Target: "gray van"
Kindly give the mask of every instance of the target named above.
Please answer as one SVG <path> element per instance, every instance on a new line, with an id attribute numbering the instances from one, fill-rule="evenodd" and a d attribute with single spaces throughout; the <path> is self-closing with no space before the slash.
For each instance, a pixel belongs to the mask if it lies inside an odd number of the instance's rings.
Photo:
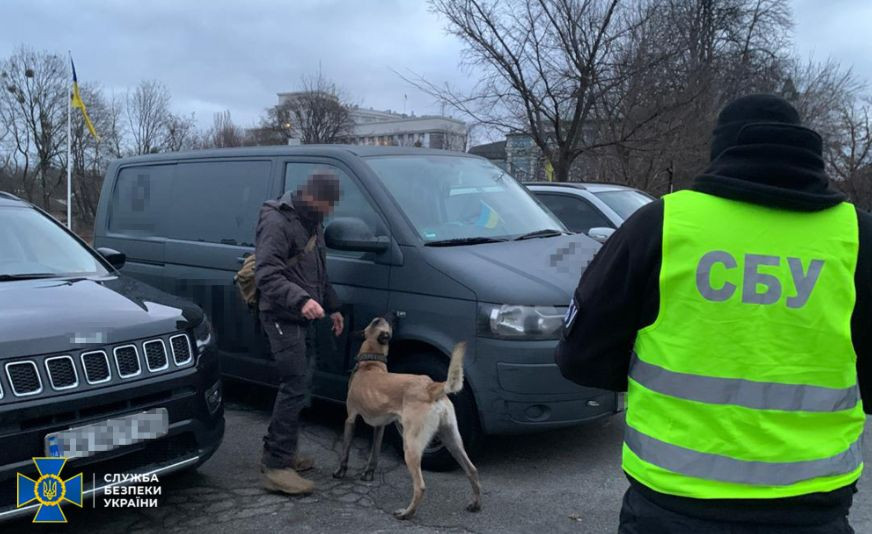
<path id="1" fill-rule="evenodd" d="M 605 417 L 619 410 L 615 393 L 580 387 L 564 379 L 553 362 L 553 353 L 571 293 L 599 245 L 584 235 L 573 235 L 513 178 L 483 158 L 445 151 L 391 147 L 311 145 L 211 150 L 142 156 L 118 160 L 108 168 L 95 221 L 95 246 L 112 248 L 126 254 L 125 273 L 160 289 L 192 300 L 209 313 L 216 331 L 223 375 L 272 386 L 277 378 L 260 326 L 238 295 L 231 279 L 246 256 L 253 252 L 254 230 L 261 202 L 298 188 L 317 167 L 333 170 L 342 182 L 342 198 L 325 224 L 329 278 L 344 303 L 347 331 L 339 338 L 333 337 L 327 320 L 318 325 L 316 343 L 318 359 L 313 396 L 343 402 L 360 341 L 348 333 L 363 328 L 376 315 L 395 310 L 401 318 L 390 353 L 390 370 L 424 374 L 444 380 L 451 347 L 459 340 L 470 341 L 465 366 L 467 386 L 454 398 L 462 434 L 470 452 L 480 448 L 484 434 L 513 434 L 557 428 Z M 436 443 L 427 450 L 425 466 L 433 470 L 453 466 L 451 456 Z"/>

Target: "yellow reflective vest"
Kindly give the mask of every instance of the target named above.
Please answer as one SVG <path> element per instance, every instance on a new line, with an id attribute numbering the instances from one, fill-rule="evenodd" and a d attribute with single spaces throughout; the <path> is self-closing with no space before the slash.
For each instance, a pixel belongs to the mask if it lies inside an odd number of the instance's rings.
<path id="1" fill-rule="evenodd" d="M 856 377 L 856 358 L 851 337 L 851 318 L 855 301 L 854 275 L 858 252 L 858 227 L 855 208 L 847 202 L 818 212 L 793 212 L 720 198 L 689 190 L 665 196 L 661 264 L 659 279 L 660 305 L 656 322 L 638 333 L 629 373 L 623 467 L 628 474 L 656 492 L 694 498 L 778 498 L 834 490 L 858 480 L 863 467 L 860 442 L 865 420 Z"/>

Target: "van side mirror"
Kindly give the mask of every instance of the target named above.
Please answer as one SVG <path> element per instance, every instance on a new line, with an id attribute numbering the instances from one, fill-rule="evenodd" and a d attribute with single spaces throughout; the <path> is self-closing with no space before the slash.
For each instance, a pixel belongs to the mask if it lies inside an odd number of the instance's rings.
<path id="1" fill-rule="evenodd" d="M 325 241 L 328 247 L 336 250 L 380 253 L 386 251 L 390 245 L 390 239 L 386 236 L 375 236 L 372 230 L 363 220 L 353 217 L 343 217 L 332 220 L 325 230 Z"/>
<path id="2" fill-rule="evenodd" d="M 123 267 L 126 262 L 126 254 L 110 248 L 102 247 L 97 249 L 97 252 L 108 262 L 115 268 L 119 270 Z"/>
<path id="3" fill-rule="evenodd" d="M 591 238 L 603 244 L 616 230 L 612 228 L 602 227 L 595 227 L 588 230 L 587 235 Z"/>

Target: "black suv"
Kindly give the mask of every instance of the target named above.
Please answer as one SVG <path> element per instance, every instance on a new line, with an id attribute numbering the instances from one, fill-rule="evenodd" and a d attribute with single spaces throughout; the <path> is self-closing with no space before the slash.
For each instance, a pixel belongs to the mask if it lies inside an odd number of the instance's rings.
<path id="1" fill-rule="evenodd" d="M 60 456 L 68 458 L 63 474 L 69 476 L 82 472 L 86 499 L 125 474 L 162 474 L 198 466 L 213 454 L 223 438 L 224 424 L 220 372 L 211 325 L 201 308 L 118 273 L 126 257 L 110 249 L 93 250 L 46 213 L 9 194 L 0 192 L 0 520 L 34 512 L 36 504 L 16 510 L 16 472 L 38 479 L 33 457 Z"/>

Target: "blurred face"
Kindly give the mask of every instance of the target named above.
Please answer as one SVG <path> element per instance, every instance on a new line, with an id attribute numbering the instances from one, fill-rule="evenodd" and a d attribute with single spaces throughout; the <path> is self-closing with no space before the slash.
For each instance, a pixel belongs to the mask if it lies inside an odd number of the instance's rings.
<path id="1" fill-rule="evenodd" d="M 321 200 L 317 199 L 310 194 L 304 192 L 301 196 L 303 201 L 314 210 L 318 212 L 322 217 L 326 217 L 330 215 L 334 208 L 333 202 L 328 200 Z"/>

